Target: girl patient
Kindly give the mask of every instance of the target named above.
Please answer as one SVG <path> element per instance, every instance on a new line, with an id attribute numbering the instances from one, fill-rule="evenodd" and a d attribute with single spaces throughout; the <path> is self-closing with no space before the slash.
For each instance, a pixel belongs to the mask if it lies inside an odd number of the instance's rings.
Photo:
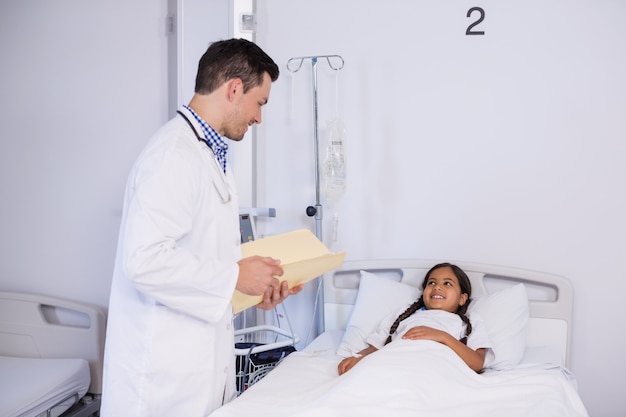
<path id="1" fill-rule="evenodd" d="M 368 347 L 351 357 L 345 358 L 338 365 L 339 375 L 346 373 L 364 357 L 380 349 L 397 338 L 412 340 L 432 340 L 448 346 L 473 370 L 477 372 L 481 371 L 485 365 L 485 358 L 489 352 L 488 362 L 492 360 L 491 346 L 484 323 L 478 314 L 473 314 L 470 321 L 466 313 L 471 300 L 471 285 L 467 274 L 457 266 L 449 263 L 442 263 L 436 265 L 428 271 L 422 284 L 423 291 L 421 296 L 397 317 L 397 313 L 388 316 L 379 324 L 378 329 L 367 337 Z"/>

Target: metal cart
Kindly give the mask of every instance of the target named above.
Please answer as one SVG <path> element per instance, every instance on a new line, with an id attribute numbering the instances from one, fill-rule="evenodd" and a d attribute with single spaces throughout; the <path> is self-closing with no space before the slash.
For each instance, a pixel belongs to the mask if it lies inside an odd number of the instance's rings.
<path id="1" fill-rule="evenodd" d="M 241 329 L 235 331 L 236 377 L 237 391 L 238 395 L 261 379 L 284 359 L 288 355 L 296 350 L 295 345 L 300 340 L 297 336 L 278 327 L 266 325 L 262 325 Z"/>

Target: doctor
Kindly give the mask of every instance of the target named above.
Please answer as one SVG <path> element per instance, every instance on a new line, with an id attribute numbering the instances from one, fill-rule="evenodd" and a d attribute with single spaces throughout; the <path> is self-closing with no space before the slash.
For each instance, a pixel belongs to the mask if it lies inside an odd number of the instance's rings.
<path id="1" fill-rule="evenodd" d="M 235 392 L 234 343 L 231 298 L 235 289 L 251 295 L 264 295 L 260 308 L 271 309 L 290 295 L 301 291 L 302 285 L 288 290 L 286 281 L 281 287 L 276 277 L 282 275 L 280 260 L 262 257 L 241 258 L 237 193 L 227 158 L 228 145 L 223 138 L 240 141 L 250 126 L 261 121 L 261 109 L 269 100 L 271 83 L 278 78 L 279 70 L 275 62 L 255 44 L 241 38 L 212 43 L 201 58 L 196 79 L 195 94 L 189 104 L 181 108 L 176 116 L 156 132 L 136 161 L 128 178 L 110 299 L 104 365 L 104 380 L 101 417 L 141 417 L 145 416 L 202 417 L 233 398 Z"/>

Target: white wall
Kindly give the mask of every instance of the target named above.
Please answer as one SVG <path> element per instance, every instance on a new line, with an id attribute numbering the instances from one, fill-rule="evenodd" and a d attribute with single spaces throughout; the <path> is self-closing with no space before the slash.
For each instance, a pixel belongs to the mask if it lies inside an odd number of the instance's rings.
<path id="1" fill-rule="evenodd" d="M 4 290 L 40 292 L 107 305 L 126 178 L 134 159 L 152 134 L 170 117 L 168 79 L 168 1 L 138 0 L 131 2 L 120 0 L 88 2 L 69 0 L 46 2 L 34 0 L 3 0 L 0 4 L 0 49 L 3 55 L 0 71 L 0 193 L 2 200 L 0 207 L 0 287 Z M 197 22 L 189 9 L 202 9 L 206 16 L 201 25 L 196 24 L 180 36 L 187 42 L 180 55 L 194 55 L 195 65 L 185 61 L 183 83 L 179 90 L 183 98 L 191 95 L 198 57 L 213 40 L 228 38 L 231 25 L 228 0 L 213 0 L 209 6 L 199 0 L 180 0 L 169 3 L 184 12 L 184 22 Z"/>
<path id="2" fill-rule="evenodd" d="M 105 2 L 13 0 L 0 2 L 0 49 L 3 55 L 0 70 L 0 191 L 3 200 L 0 209 L 0 286 L 7 290 L 26 290 L 76 298 L 103 305 L 107 303 L 126 175 L 137 153 L 156 128 L 167 119 L 167 85 L 166 2 L 113 0 Z"/>
<path id="3" fill-rule="evenodd" d="M 280 63 L 283 73 L 276 83 L 259 132 L 260 204 L 277 207 L 279 221 L 259 226 L 264 233 L 275 233 L 298 227 L 313 228 L 314 222 L 304 214 L 305 207 L 314 201 L 311 65 L 296 75 L 294 101 L 296 118 L 290 120 L 292 88 L 285 64 L 291 56 L 341 54 L 346 61 L 340 77 L 339 112 L 347 128 L 348 191 L 340 204 L 339 240 L 329 241 L 330 212 L 325 212 L 325 241 L 335 250 L 347 250 L 349 259 L 415 257 L 483 262 L 551 272 L 569 278 L 575 287 L 572 369 L 577 376 L 582 396 L 593 416 L 624 416 L 626 401 L 619 386 L 626 367 L 621 309 L 626 288 L 626 274 L 622 265 L 626 248 L 626 163 L 626 55 L 626 2 L 604 0 L 501 2 L 456 2 L 397 0 L 393 2 L 258 0 L 258 42 Z M 321 134 L 335 107 L 333 74 L 322 61 L 318 65 Z M 465 36 L 468 9 L 478 4 L 485 9 L 484 36 Z M 301 332 L 305 332 L 310 306 L 295 298 L 287 301 Z"/>
<path id="4" fill-rule="evenodd" d="M 336 1 L 259 0 L 259 43 L 278 61 L 283 74 L 275 84 L 259 130 L 259 206 L 277 207 L 279 218 L 259 221 L 260 232 L 268 234 L 314 225 L 303 210 L 314 202 L 311 121 L 310 70 L 306 68 L 295 79 L 295 119 L 291 121 L 291 83 L 284 66 L 291 56 L 338 53 L 347 61 L 340 80 L 340 114 L 348 129 L 348 190 L 340 206 L 339 242 L 326 242 L 333 249 L 346 249 L 350 259 L 412 257 L 475 261 L 542 270 L 566 276 L 576 285 L 573 368 L 591 416 L 623 416 L 626 403 L 618 386 L 626 365 L 621 352 L 624 342 L 620 309 L 626 281 L 620 262 L 625 252 L 626 158 L 626 88 L 624 55 L 626 4 L 620 1 L 592 0 L 505 3 L 484 0 L 486 37 L 465 38 L 466 12 L 475 3 L 396 0 L 392 9 L 389 2 Z M 65 296 L 106 305 L 117 236 L 124 185 L 129 167 L 148 137 L 168 118 L 166 1 L 141 0 L 108 2 L 5 0 L 0 3 L 0 197 L 0 287 L 7 290 L 27 290 Z M 334 77 L 319 64 L 321 128 L 334 110 Z M 302 334 L 306 333 L 312 286 L 287 304 Z"/>

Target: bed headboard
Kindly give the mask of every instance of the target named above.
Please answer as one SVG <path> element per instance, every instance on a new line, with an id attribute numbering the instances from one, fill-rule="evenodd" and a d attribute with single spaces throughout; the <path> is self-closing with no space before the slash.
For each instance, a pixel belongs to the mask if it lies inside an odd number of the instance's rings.
<path id="1" fill-rule="evenodd" d="M 529 270 L 475 263 L 450 261 L 466 271 L 471 281 L 473 297 L 491 293 L 521 282 L 525 285 L 528 294 L 530 318 L 527 327 L 527 346 L 548 346 L 560 353 L 565 360 L 565 364 L 569 367 L 573 300 L 573 287 L 567 279 L 556 275 Z M 388 259 L 384 260 L 357 260 L 347 261 L 338 269 L 324 275 L 323 303 L 324 307 L 324 330 L 345 329 L 355 302 L 359 284 L 361 270 L 369 271 L 396 281 L 419 287 L 428 270 L 443 261 L 406 259 Z"/>
<path id="2" fill-rule="evenodd" d="M 102 393 L 102 371 L 106 318 L 106 313 L 102 308 L 84 303 L 47 296 L 26 293 L 0 292 L 0 355 L 9 356 L 47 358 L 83 358 L 89 362 L 91 375 L 90 393 L 97 394 Z"/>

